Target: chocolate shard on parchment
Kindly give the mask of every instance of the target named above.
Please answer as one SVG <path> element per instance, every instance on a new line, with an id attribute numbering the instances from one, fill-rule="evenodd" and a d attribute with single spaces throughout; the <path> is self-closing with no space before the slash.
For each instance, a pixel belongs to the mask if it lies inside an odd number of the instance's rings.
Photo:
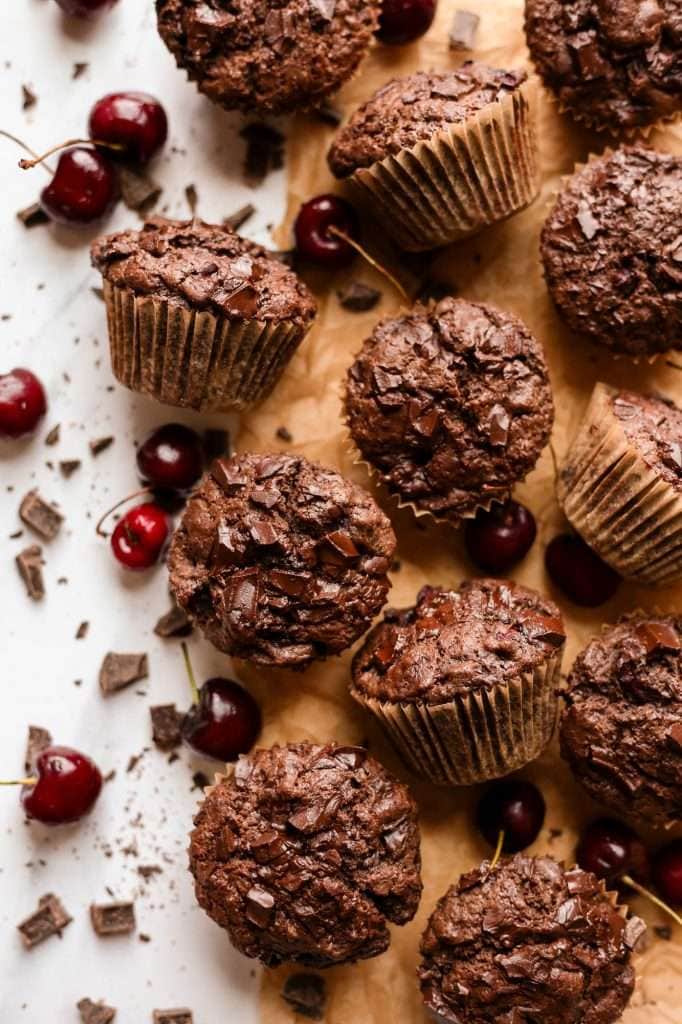
<path id="1" fill-rule="evenodd" d="M 105 695 L 111 693 L 116 692 L 148 676 L 148 659 L 146 653 L 136 653 L 132 654 L 109 652 L 105 657 L 100 668 L 99 679 L 100 688 Z"/>

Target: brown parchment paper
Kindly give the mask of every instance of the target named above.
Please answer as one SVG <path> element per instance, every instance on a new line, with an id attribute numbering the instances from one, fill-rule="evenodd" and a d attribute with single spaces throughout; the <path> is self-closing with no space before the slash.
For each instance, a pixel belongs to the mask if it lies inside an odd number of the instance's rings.
<path id="1" fill-rule="evenodd" d="M 607 143 L 580 129 L 546 95 L 541 98 L 539 132 L 543 192 L 532 208 L 506 223 L 440 254 L 434 267 L 456 292 L 472 299 L 490 301 L 521 316 L 543 342 L 549 358 L 557 415 L 552 442 L 560 458 L 578 425 L 595 380 L 641 388 L 657 388 L 681 399 L 682 374 L 661 360 L 653 366 L 617 360 L 563 329 L 553 312 L 542 277 L 538 254 L 539 231 L 560 178 Z M 340 412 L 340 383 L 357 350 L 378 319 L 397 312 L 402 304 L 392 287 L 359 260 L 346 275 L 307 275 L 321 305 L 317 323 L 268 402 L 244 418 L 236 446 L 241 450 L 293 450 L 332 466 L 371 488 L 366 470 L 349 454 Z M 394 928 L 391 949 L 376 960 L 324 972 L 329 990 L 326 1024 L 423 1024 L 425 1019 L 415 978 L 420 934 L 436 900 L 459 875 L 490 853 L 471 824 L 477 788 L 449 791 L 411 780 L 421 815 L 424 893 L 417 919 L 406 928 Z M 266 716 L 263 743 L 308 740 L 369 741 L 371 751 L 402 778 L 410 779 L 375 724 L 356 707 L 347 693 L 349 655 L 296 674 L 243 667 L 243 676 L 262 700 Z M 457 5 L 476 11 L 481 17 L 474 56 L 499 66 L 516 66 L 528 62 L 522 27 L 522 0 L 440 0 L 437 22 L 421 43 L 399 49 L 376 48 L 340 97 L 340 106 L 348 113 L 390 77 L 421 68 L 450 67 L 466 58 L 449 50 L 446 36 Z M 680 607 L 682 586 L 654 592 L 624 584 L 616 598 L 596 611 L 580 611 L 554 592 L 541 564 L 545 545 L 564 523 L 555 499 L 552 457 L 547 449 L 535 471 L 514 493 L 533 509 L 539 528 L 538 542 L 514 575 L 521 582 L 551 593 L 561 603 L 569 633 L 566 669 L 592 634 L 626 610 Z M 463 555 L 459 533 L 396 510 L 384 494 L 377 494 L 397 530 L 401 568 L 393 574 L 392 605 L 411 604 L 420 586 L 427 582 L 454 586 L 474 571 Z M 572 859 L 578 829 L 598 810 L 576 785 L 558 755 L 556 740 L 543 757 L 520 774 L 538 782 L 548 806 L 546 824 L 532 851 Z M 637 962 L 639 979 L 636 994 L 623 1019 L 628 1024 L 682 1024 L 682 929 L 674 929 L 671 942 L 655 936 L 652 928 L 649 948 Z M 290 243 L 289 224 L 302 200 L 336 187 L 324 160 L 334 130 L 302 116 L 292 126 L 288 145 L 289 215 L 279 242 Z M 381 305 L 367 314 L 348 313 L 339 306 L 335 289 L 352 277 L 383 289 Z M 264 972 L 261 1018 L 265 1024 L 299 1021 L 279 996 L 288 969 Z M 656 147 L 682 153 L 682 131 L 670 127 L 654 131 L 649 139 Z M 663 916 L 636 897 L 636 909 L 653 926 L 666 924 Z M 281 425 L 291 431 L 291 444 L 275 436 Z"/>

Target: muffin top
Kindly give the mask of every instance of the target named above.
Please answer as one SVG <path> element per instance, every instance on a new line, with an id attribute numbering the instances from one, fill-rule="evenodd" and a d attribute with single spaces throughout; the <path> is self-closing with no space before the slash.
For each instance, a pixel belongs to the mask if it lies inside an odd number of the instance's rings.
<path id="1" fill-rule="evenodd" d="M 345 410 L 351 434 L 364 459 L 374 467 L 390 491 L 417 508 L 454 523 L 494 499 L 505 499 L 514 483 L 526 477 L 549 438 L 555 412 L 543 349 L 518 318 L 482 304 L 446 298 L 432 309 L 417 306 L 410 314 L 379 323 L 349 370 L 346 387 Z"/>
<path id="2" fill-rule="evenodd" d="M 187 504 L 180 526 L 174 534 L 169 556 L 170 583 L 177 600 L 219 650 L 262 664 L 301 668 L 314 659 L 337 653 L 353 643 L 366 629 L 384 604 L 390 584 L 387 575 L 397 543 L 390 522 L 368 493 L 332 470 L 295 456 L 280 454 L 246 454 L 217 460 Z"/>
<path id="3" fill-rule="evenodd" d="M 553 602 L 534 591 L 507 580 L 475 579 L 463 583 L 456 592 L 429 586 L 422 588 L 412 609 L 387 611 L 383 622 L 375 626 L 354 658 L 352 668 L 353 686 L 363 697 L 382 701 L 439 704 L 474 690 L 489 690 L 546 663 L 566 642 L 561 612 Z"/>
<path id="4" fill-rule="evenodd" d="M 678 0 L 526 0 L 526 34 L 532 58 L 544 82 L 556 92 L 562 106 L 568 108 L 581 120 L 598 129 L 617 131 L 651 124 L 659 118 L 672 115 L 682 107 L 682 11 Z"/>
<path id="5" fill-rule="evenodd" d="M 417 143 L 466 120 L 486 107 L 518 89 L 527 78 L 524 70 L 507 71 L 495 69 L 479 63 L 467 62 L 457 69 L 449 71 L 423 71 L 391 81 L 380 89 L 352 115 L 349 121 L 338 133 L 327 158 L 331 169 L 337 178 L 347 177 L 359 168 L 368 167 L 386 157 L 414 147 Z"/>
<path id="6" fill-rule="evenodd" d="M 568 870 L 551 858 L 518 855 L 492 869 L 487 862 L 462 877 L 437 904 L 422 939 L 419 976 L 425 1004 L 443 1024 L 524 1024 L 541 1020 L 557 1024 L 612 1024 L 619 1019 L 634 989 L 634 972 L 629 960 L 647 927 L 638 917 L 623 919 L 594 875 L 577 868 Z"/>
<path id="7" fill-rule="evenodd" d="M 316 304 L 312 294 L 291 270 L 261 247 L 243 238 L 228 228 L 204 223 L 200 220 L 176 221 L 155 217 L 147 221 L 140 230 L 127 230 L 94 240 L 91 249 L 92 263 L 112 285 L 133 290 L 136 295 L 149 295 L 162 298 L 191 310 L 202 309 L 230 319 L 291 320 L 300 325 L 307 325 L 315 316 Z"/>
<path id="8" fill-rule="evenodd" d="M 626 617 L 594 639 L 576 659 L 569 677 L 565 709 L 561 723 L 561 754 L 569 761 L 579 781 L 597 801 L 628 817 L 660 828 L 682 819 L 682 619 L 669 616 L 636 616 Z"/>
<path id="9" fill-rule="evenodd" d="M 621 148 L 612 154 L 593 161 L 573 176 L 560 195 L 542 231 L 541 248 L 549 289 L 562 317 L 572 329 L 582 332 L 615 351 L 637 356 L 682 348 L 682 235 L 678 229 L 682 215 L 682 159 L 640 146 Z"/>
<path id="10" fill-rule="evenodd" d="M 646 395 L 629 391 L 619 391 L 612 397 L 612 408 L 628 439 L 637 449 L 644 460 L 657 474 L 677 491 L 682 491 L 682 410 L 670 400 L 662 396 Z"/>
<path id="11" fill-rule="evenodd" d="M 285 961 L 323 967 L 375 956 L 387 949 L 390 939 L 387 922 L 404 924 L 415 915 L 421 894 L 419 834 L 416 806 L 407 790 L 362 748 L 304 743 L 258 750 L 237 763 L 233 776 L 209 790 L 196 816 L 190 846 L 190 868 L 194 876 L 198 902 L 217 923 L 228 930 L 232 943 L 243 953 L 271 967 Z"/>
<path id="12" fill-rule="evenodd" d="M 282 113 L 312 106 L 320 102 L 348 79 L 368 50 L 378 23 L 379 0 L 212 0 L 156 0 L 159 33 L 178 64 L 208 97 L 226 108 L 258 113 Z"/>

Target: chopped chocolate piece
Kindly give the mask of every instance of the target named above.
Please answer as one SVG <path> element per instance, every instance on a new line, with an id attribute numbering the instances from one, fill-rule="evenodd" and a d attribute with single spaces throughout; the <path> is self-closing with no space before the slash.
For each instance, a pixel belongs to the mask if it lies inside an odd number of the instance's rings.
<path id="1" fill-rule="evenodd" d="M 146 175 L 123 164 L 118 164 L 117 168 L 120 187 L 121 197 L 127 208 L 143 215 L 148 214 L 157 203 L 163 191 L 160 185 Z"/>
<path id="2" fill-rule="evenodd" d="M 74 62 L 73 66 L 72 75 L 72 80 L 76 80 L 82 76 L 85 73 L 89 66 L 89 62 Z"/>
<path id="3" fill-rule="evenodd" d="M 230 432 L 224 429 L 212 428 L 204 430 L 203 439 L 203 448 L 206 459 L 209 463 L 214 459 L 230 455 L 231 444 L 230 441 Z"/>
<path id="4" fill-rule="evenodd" d="M 82 621 L 79 625 L 75 637 L 77 639 L 81 639 L 85 638 L 88 632 L 89 626 L 89 621 Z"/>
<path id="5" fill-rule="evenodd" d="M 190 209 L 191 217 L 195 216 L 198 204 L 198 193 L 195 184 L 188 184 L 185 189 L 185 195 Z"/>
<path id="6" fill-rule="evenodd" d="M 146 881 L 164 871 L 160 865 L 138 865 L 137 870 L 138 874 Z"/>
<path id="7" fill-rule="evenodd" d="M 45 540 L 49 541 L 57 536 L 64 518 L 57 508 L 43 499 L 36 490 L 31 490 L 24 496 L 19 509 L 19 515 L 23 522 L 37 533 Z"/>
<path id="8" fill-rule="evenodd" d="M 175 703 L 150 707 L 153 741 L 159 749 L 166 751 L 178 746 L 182 742 L 181 725 L 184 717 L 177 709 Z"/>
<path id="9" fill-rule="evenodd" d="M 72 917 L 67 913 L 61 902 L 54 894 L 48 893 L 39 899 L 37 910 L 18 925 L 17 927 L 21 934 L 24 946 L 29 950 L 49 937 L 56 934 L 61 936 L 62 930 L 72 921 Z"/>
<path id="10" fill-rule="evenodd" d="M 169 611 L 159 618 L 154 628 L 154 633 L 163 638 L 178 638 L 190 636 L 194 628 L 186 612 L 176 604 Z"/>
<path id="11" fill-rule="evenodd" d="M 236 232 L 256 213 L 256 208 L 251 202 L 243 206 L 227 217 L 223 219 L 223 224 Z"/>
<path id="12" fill-rule="evenodd" d="M 116 1016 L 116 1009 L 108 1006 L 101 1002 L 95 1003 L 88 998 L 83 998 L 76 1004 L 81 1017 L 82 1024 L 111 1024 L 114 1020 Z"/>
<path id="13" fill-rule="evenodd" d="M 210 783 L 208 776 L 202 771 L 198 771 L 193 774 L 192 779 L 193 784 L 192 786 L 192 790 L 198 789 L 204 791 Z"/>
<path id="14" fill-rule="evenodd" d="M 97 935 L 102 936 L 129 934 L 133 932 L 136 927 L 134 906 L 133 902 L 114 902 L 109 904 L 91 904 L 90 909 L 91 922 Z"/>
<path id="15" fill-rule="evenodd" d="M 184 1008 L 178 1008 L 166 1010 L 153 1010 L 153 1024 L 193 1024 L 193 1016 L 191 1010 Z"/>
<path id="16" fill-rule="evenodd" d="M 43 564 L 42 549 L 39 545 L 33 545 L 21 551 L 16 557 L 15 561 L 29 597 L 34 600 L 41 600 L 45 595 L 45 589 L 42 568 Z"/>
<path id="17" fill-rule="evenodd" d="M 62 474 L 66 479 L 70 478 L 81 466 L 81 460 L 77 459 L 72 460 L 61 460 L 59 463 L 59 467 Z"/>
<path id="18" fill-rule="evenodd" d="M 313 1020 L 323 1020 L 326 1001 L 326 986 L 325 979 L 317 974 L 299 973 L 289 976 L 286 980 L 282 992 L 282 997 L 292 1008 L 296 1013 Z"/>
<path id="19" fill-rule="evenodd" d="M 449 34 L 449 44 L 451 49 L 458 50 L 472 50 L 480 21 L 479 16 L 473 12 L 459 9 L 455 11 Z"/>
<path id="20" fill-rule="evenodd" d="M 381 297 L 381 292 L 374 288 L 365 285 L 360 282 L 353 281 L 343 288 L 337 291 L 337 296 L 342 307 L 349 311 L 358 312 L 364 312 L 373 309 L 377 304 Z"/>
<path id="21" fill-rule="evenodd" d="M 45 445 L 52 446 L 57 444 L 60 438 L 60 424 L 56 424 L 48 433 L 45 438 Z"/>
<path id="22" fill-rule="evenodd" d="M 25 772 L 28 775 L 34 770 L 36 761 L 39 755 L 52 744 L 52 737 L 49 731 L 41 727 L 29 725 L 24 765 Z"/>
<path id="23" fill-rule="evenodd" d="M 92 455 L 96 456 L 107 449 L 114 443 L 114 436 L 107 436 L 91 440 L 89 443 L 89 447 Z"/>
<path id="24" fill-rule="evenodd" d="M 286 426 L 279 426 L 276 431 L 276 437 L 281 440 L 287 443 L 291 443 L 293 440 L 293 436 Z"/>
<path id="25" fill-rule="evenodd" d="M 99 685 L 104 695 L 118 691 L 148 676 L 148 659 L 146 653 L 132 654 L 108 652 L 104 658 L 99 675 Z"/>
<path id="26" fill-rule="evenodd" d="M 247 145 L 244 168 L 244 174 L 247 180 L 257 182 L 263 180 L 269 172 L 280 169 L 284 163 L 284 135 L 272 126 L 262 122 L 256 122 L 245 125 L 240 133 L 246 141 Z"/>
<path id="27" fill-rule="evenodd" d="M 22 85 L 22 109 L 27 110 L 34 106 L 37 102 L 37 97 L 31 88 L 26 85 Z"/>
<path id="28" fill-rule="evenodd" d="M 17 217 L 27 229 L 28 228 L 49 223 L 50 219 L 42 208 L 39 203 L 35 203 L 17 212 Z"/>

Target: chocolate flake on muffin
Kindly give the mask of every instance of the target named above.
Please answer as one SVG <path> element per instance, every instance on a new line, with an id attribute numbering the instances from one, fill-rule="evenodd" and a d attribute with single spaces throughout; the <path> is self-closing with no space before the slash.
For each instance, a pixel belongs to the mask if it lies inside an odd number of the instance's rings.
<path id="1" fill-rule="evenodd" d="M 419 512 L 426 512 L 455 524 L 463 517 L 472 517 L 477 509 L 505 499 L 513 486 L 531 471 L 550 436 L 555 411 L 543 349 L 518 318 L 485 305 L 447 298 L 430 310 L 421 306 L 404 316 L 379 323 L 349 370 L 344 405 L 352 439 L 362 455 L 393 494 Z"/>
<path id="2" fill-rule="evenodd" d="M 380 6 L 379 0 L 278 0 L 277 4 L 259 0 L 155 0 L 160 35 L 178 64 L 209 98 L 226 108 L 261 114 L 291 112 L 298 109 L 308 109 L 321 103 L 349 79 L 368 51 L 377 25 Z"/>
<path id="3" fill-rule="evenodd" d="M 265 665 L 299 667 L 349 647 L 368 627 L 385 602 L 390 584 L 387 575 L 397 545 L 390 522 L 369 494 L 334 471 L 300 457 L 282 454 L 246 454 L 216 461 L 189 502 L 172 543 L 169 559 L 171 587 L 177 600 L 219 650 Z"/>
<path id="4" fill-rule="evenodd" d="M 301 744 L 259 750 L 238 762 L 233 776 L 209 789 L 196 817 L 190 845 L 190 867 L 194 877 L 198 902 L 214 921 L 226 929 L 237 950 L 270 966 L 288 962 L 319 968 L 373 957 L 387 950 L 390 939 L 387 923 L 404 924 L 414 917 L 421 894 L 419 835 L 416 806 L 408 791 L 361 747 Z"/>
<path id="5" fill-rule="evenodd" d="M 569 326 L 617 352 L 633 356 L 652 355 L 672 349 L 682 349 L 682 235 L 679 229 L 682 218 L 682 159 L 640 146 L 626 147 L 594 160 L 573 175 L 559 196 L 542 232 L 541 246 L 547 284 L 560 314 Z"/>
<path id="6" fill-rule="evenodd" d="M 672 616 L 638 615 L 622 619 L 590 642 L 577 658 L 568 679 L 567 707 L 562 716 L 560 735 L 562 755 L 569 762 L 577 778 L 594 799 L 634 821 L 661 828 L 682 821 L 682 620 Z"/>
<path id="7" fill-rule="evenodd" d="M 530 858 L 519 854 L 491 869 L 489 862 L 463 876 L 437 904 L 422 939 L 419 975 L 424 1002 L 436 1020 L 445 1024 L 537 1024 L 543 1020 L 552 1024 L 615 1024 L 631 998 L 635 979 L 631 958 L 647 928 L 638 917 L 624 918 L 594 875 L 575 868 L 569 871 L 550 857 Z"/>

